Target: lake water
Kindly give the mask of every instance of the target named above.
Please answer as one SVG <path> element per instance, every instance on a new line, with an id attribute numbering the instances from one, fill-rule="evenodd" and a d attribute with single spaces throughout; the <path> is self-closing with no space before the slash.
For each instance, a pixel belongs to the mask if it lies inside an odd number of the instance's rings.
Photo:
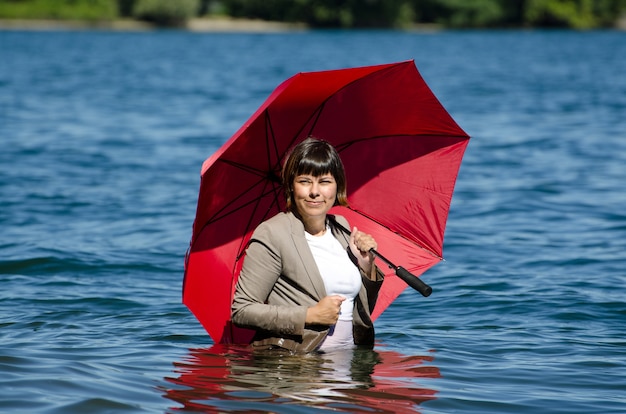
<path id="1" fill-rule="evenodd" d="M 626 75 L 626 32 L 477 31 L 426 33 L 379 31 L 340 31 L 269 34 L 197 34 L 175 31 L 136 33 L 92 32 L 2 32 L 0 37 L 0 412 L 12 413 L 250 412 L 309 413 L 324 411 L 379 413 L 626 413 Z M 201 163 L 235 132 L 280 82 L 298 72 L 385 63 L 413 59 L 429 85 L 458 123 L 472 136 L 457 182 L 446 233 L 443 262 L 422 276 L 435 290 L 427 299 L 407 289 L 377 321 L 376 350 L 306 357 L 262 358 L 239 348 L 217 348 L 180 300 L 184 258 L 195 213 Z"/>

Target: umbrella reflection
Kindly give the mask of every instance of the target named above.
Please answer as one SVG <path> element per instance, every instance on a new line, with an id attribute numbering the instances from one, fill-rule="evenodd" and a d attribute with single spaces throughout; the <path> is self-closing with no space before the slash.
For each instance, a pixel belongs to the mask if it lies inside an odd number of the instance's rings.
<path id="1" fill-rule="evenodd" d="M 163 389 L 164 396 L 180 404 L 172 411 L 188 411 L 212 413 L 223 412 L 291 412 L 297 405 L 303 413 L 321 408 L 342 412 L 416 413 L 418 404 L 435 398 L 436 391 L 420 386 L 419 378 L 438 378 L 440 374 L 438 368 L 427 364 L 433 360 L 433 356 L 408 356 L 389 350 L 369 349 L 339 350 L 322 354 L 296 355 L 270 353 L 266 354 L 252 353 L 247 348 L 225 345 L 215 345 L 207 349 L 190 349 L 190 354 L 184 361 L 174 363 L 177 377 L 167 377 L 168 387 Z"/>

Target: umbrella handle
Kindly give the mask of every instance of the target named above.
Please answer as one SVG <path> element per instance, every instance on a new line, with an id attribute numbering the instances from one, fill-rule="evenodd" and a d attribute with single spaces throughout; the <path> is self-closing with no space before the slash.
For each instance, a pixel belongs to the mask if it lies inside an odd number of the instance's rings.
<path id="1" fill-rule="evenodd" d="M 403 281 L 416 290 L 425 297 L 431 296 L 432 291 L 432 287 L 423 282 L 420 278 L 412 274 L 402 267 L 398 265 L 395 269 L 395 274 L 403 280 Z"/>
<path id="2" fill-rule="evenodd" d="M 425 297 L 430 296 L 432 292 L 432 288 L 417 277 L 401 266 L 397 266 L 374 249 L 373 248 L 369 251 L 386 263 L 389 267 L 394 269 L 397 276 L 410 286 L 416 290 Z"/>
<path id="3" fill-rule="evenodd" d="M 406 283 L 425 297 L 431 296 L 432 288 L 421 280 L 420 278 L 412 274 L 407 270 L 401 266 L 397 266 L 374 249 L 373 248 L 369 251 L 383 261 L 391 268 L 395 269 L 395 274 Z M 333 224 L 346 234 L 350 236 L 351 231 L 346 228 L 335 220 L 333 218 Z"/>

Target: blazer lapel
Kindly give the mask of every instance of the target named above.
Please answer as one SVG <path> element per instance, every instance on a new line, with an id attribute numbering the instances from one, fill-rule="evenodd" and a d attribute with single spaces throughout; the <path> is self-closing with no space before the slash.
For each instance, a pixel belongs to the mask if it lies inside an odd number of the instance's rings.
<path id="1" fill-rule="evenodd" d="M 326 294 L 324 283 L 314 258 L 309 247 L 304 234 L 304 228 L 301 222 L 291 212 L 290 215 L 292 226 L 291 238 L 292 238 L 303 267 L 310 281 L 310 284 L 313 288 L 318 301 L 327 295 Z"/>

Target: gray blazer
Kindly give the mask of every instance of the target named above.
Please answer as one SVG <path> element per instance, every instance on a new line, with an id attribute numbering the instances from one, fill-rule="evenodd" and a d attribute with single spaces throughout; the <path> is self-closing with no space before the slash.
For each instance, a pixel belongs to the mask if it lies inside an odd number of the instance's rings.
<path id="1" fill-rule="evenodd" d="M 256 333 L 253 342 L 254 349 L 284 348 L 294 352 L 309 352 L 315 350 L 327 335 L 329 327 L 320 325 L 305 325 L 307 307 L 313 306 L 326 295 L 325 286 L 307 242 L 303 223 L 291 212 L 279 214 L 261 224 L 254 232 L 247 250 L 244 264 L 237 283 L 232 306 L 232 320 L 235 325 L 255 329 Z M 353 319 L 353 330 L 355 345 L 374 345 L 374 330 L 370 315 L 374 307 L 383 279 L 383 273 L 377 268 L 377 280 L 373 281 L 362 272 L 362 286 L 359 294 L 355 300 Z M 330 219 L 332 233 L 349 253 L 348 237 L 335 227 Z M 335 216 L 337 221 L 349 228 L 347 221 L 342 216 Z"/>

